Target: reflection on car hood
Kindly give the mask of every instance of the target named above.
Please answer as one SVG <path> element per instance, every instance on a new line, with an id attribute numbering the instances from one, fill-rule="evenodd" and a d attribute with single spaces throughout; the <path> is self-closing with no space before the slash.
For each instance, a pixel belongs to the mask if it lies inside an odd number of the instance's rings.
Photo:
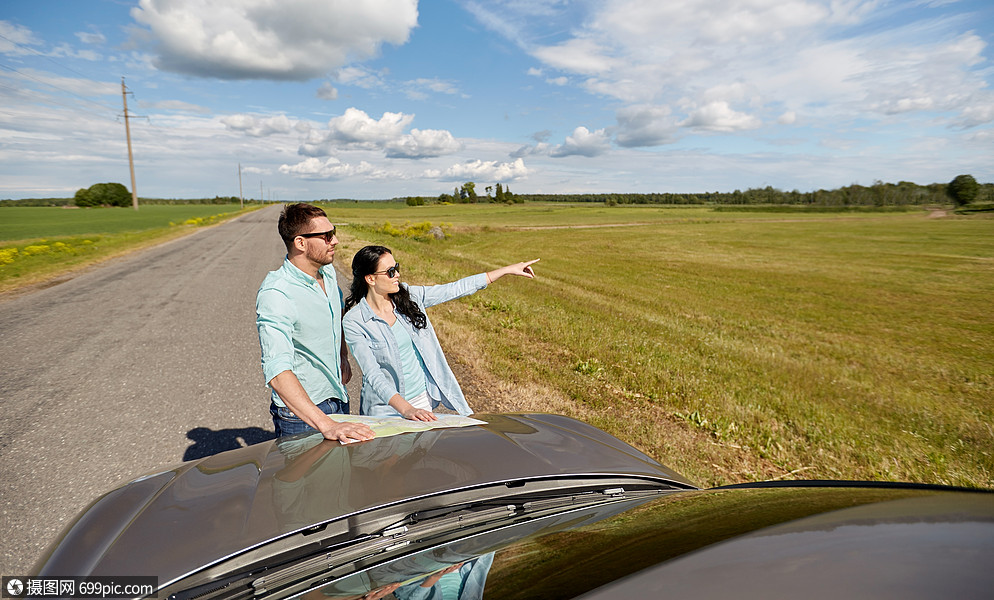
<path id="1" fill-rule="evenodd" d="M 101 497 L 83 513 L 39 563 L 38 574 L 79 575 L 157 574 L 161 585 L 205 566 L 295 532 L 361 512 L 439 494 L 501 484 L 511 486 L 532 480 L 603 476 L 629 478 L 685 489 L 695 486 L 624 442 L 581 422 L 555 415 L 474 415 L 487 425 L 404 434 L 346 446 L 323 440 L 320 435 L 288 437 L 216 455 L 131 482 Z"/>
<path id="2" fill-rule="evenodd" d="M 994 591 L 991 567 L 994 563 L 994 503 L 990 494 L 940 493 L 898 499 L 832 511 L 764 528 L 718 543 L 631 575 L 584 596 L 584 600 L 623 598 L 717 598 L 733 596 L 738 599 L 793 598 L 821 599 L 852 598 L 989 598 Z"/>

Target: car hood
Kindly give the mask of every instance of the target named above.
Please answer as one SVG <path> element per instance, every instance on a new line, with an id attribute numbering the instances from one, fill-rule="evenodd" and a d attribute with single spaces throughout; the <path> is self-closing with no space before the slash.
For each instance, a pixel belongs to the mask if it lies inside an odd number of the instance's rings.
<path id="1" fill-rule="evenodd" d="M 403 434 L 344 446 L 315 435 L 292 436 L 208 457 L 132 481 L 100 497 L 71 524 L 38 564 L 37 574 L 82 575 L 157 575 L 160 586 L 246 551 L 331 522 L 415 499 L 497 486 L 509 490 L 533 480 L 567 481 L 576 478 L 621 478 L 676 489 L 695 489 L 693 484 L 634 448 L 593 427 L 567 417 L 539 414 L 473 415 L 487 424 Z"/>

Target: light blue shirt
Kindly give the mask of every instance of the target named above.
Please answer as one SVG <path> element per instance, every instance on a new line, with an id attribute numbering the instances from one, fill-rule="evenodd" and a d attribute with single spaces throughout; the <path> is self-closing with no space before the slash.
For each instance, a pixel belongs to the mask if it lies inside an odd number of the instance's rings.
<path id="1" fill-rule="evenodd" d="M 320 268 L 327 294 L 315 278 L 308 275 L 285 259 L 281 268 L 270 272 L 263 281 L 257 296 L 257 326 L 260 340 L 262 368 L 267 383 L 283 371 L 292 370 L 312 401 L 316 404 L 333 397 L 348 402 L 347 391 L 341 380 L 341 332 L 343 301 L 342 292 L 338 287 L 335 269 L 329 264 Z M 279 406 L 286 406 L 273 389 L 272 399 Z"/>
<path id="2" fill-rule="evenodd" d="M 480 600 L 483 596 L 487 577 L 493 562 L 495 554 L 491 552 L 463 564 L 457 571 L 444 575 L 434 586 L 427 588 L 420 587 L 420 580 L 400 587 L 393 593 L 399 600 Z"/>
<path id="3" fill-rule="evenodd" d="M 396 340 L 387 323 L 373 312 L 364 297 L 342 318 L 346 341 L 363 374 L 363 384 L 360 396 L 361 414 L 377 416 L 400 416 L 389 404 L 389 399 L 397 393 L 406 398 L 403 365 Z M 424 364 L 427 391 L 434 408 L 441 404 L 462 415 L 473 414 L 445 358 L 430 320 L 425 329 L 418 330 L 402 315 L 395 310 L 394 314 L 408 333 Z M 485 272 L 447 284 L 432 286 L 408 286 L 402 283 L 408 290 L 412 300 L 423 310 L 446 301 L 469 295 L 487 287 L 487 278 Z"/>
<path id="4" fill-rule="evenodd" d="M 410 400 L 427 391 L 424 364 L 413 344 L 411 337 L 401 323 L 401 319 L 397 319 L 390 328 L 398 345 L 399 354 L 402 363 L 405 386 L 405 399 Z"/>

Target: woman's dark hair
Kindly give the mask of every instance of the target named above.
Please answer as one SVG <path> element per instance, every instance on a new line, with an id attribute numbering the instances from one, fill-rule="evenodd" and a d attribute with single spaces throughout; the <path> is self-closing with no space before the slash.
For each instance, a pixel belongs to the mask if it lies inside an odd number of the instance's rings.
<path id="1" fill-rule="evenodd" d="M 368 294 L 368 286 L 364 277 L 376 272 L 381 257 L 385 254 L 392 254 L 391 250 L 384 246 L 365 246 L 357 252 L 352 261 L 352 273 L 353 277 L 349 294 L 345 301 L 344 311 L 347 312 L 361 301 Z M 409 291 L 402 284 L 397 292 L 388 294 L 398 312 L 409 320 L 415 329 L 423 329 L 427 327 L 427 317 L 417 304 L 410 297 Z"/>

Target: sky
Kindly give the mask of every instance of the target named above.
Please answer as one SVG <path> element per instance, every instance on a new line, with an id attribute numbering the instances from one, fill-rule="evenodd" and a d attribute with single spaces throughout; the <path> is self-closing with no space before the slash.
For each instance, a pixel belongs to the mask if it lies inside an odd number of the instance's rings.
<path id="1" fill-rule="evenodd" d="M 499 182 L 515 193 L 726 192 L 766 187 L 804 191 L 887 182 L 944 183 L 968 173 L 981 182 L 994 182 L 994 3 L 989 0 L 256 0 L 4 0 L 0 5 L 0 198 L 71 197 L 78 189 L 106 181 L 130 185 L 126 124 L 130 129 L 138 196 L 158 198 L 238 197 L 284 201 L 434 197 L 472 180 L 478 192 Z"/>

